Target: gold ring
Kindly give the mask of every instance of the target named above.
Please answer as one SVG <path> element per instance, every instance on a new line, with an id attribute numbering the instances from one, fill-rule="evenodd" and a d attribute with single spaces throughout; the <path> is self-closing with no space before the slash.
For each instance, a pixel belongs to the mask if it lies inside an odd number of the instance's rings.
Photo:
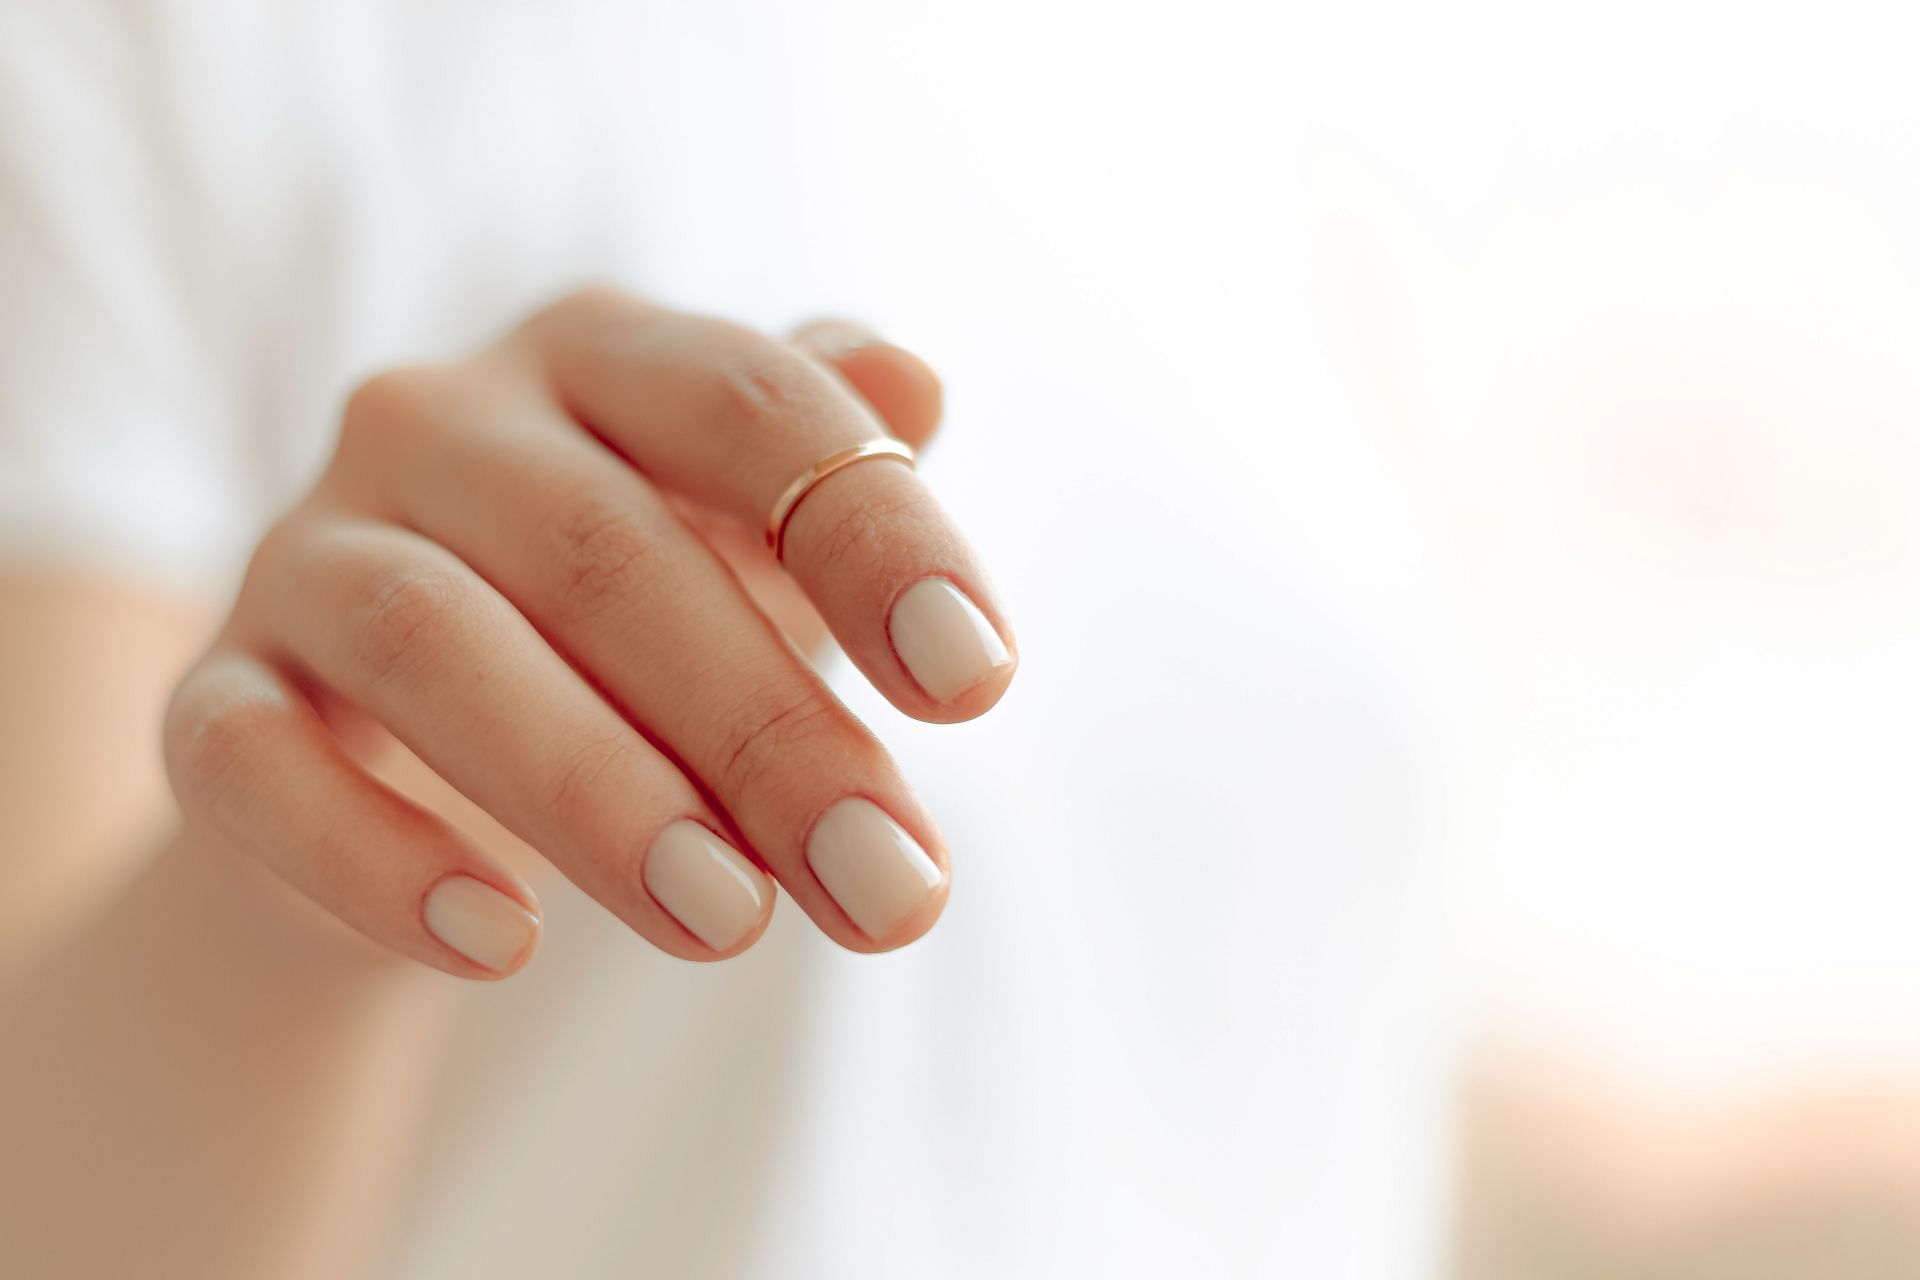
<path id="1" fill-rule="evenodd" d="M 870 458 L 889 457 L 903 461 L 912 468 L 916 457 L 909 446 L 895 439 L 885 438 L 871 441 L 833 454 L 816 463 L 787 487 L 774 506 L 766 530 L 767 544 L 778 560 L 783 558 L 785 530 L 798 505 L 817 484 L 829 475 L 845 467 Z"/>

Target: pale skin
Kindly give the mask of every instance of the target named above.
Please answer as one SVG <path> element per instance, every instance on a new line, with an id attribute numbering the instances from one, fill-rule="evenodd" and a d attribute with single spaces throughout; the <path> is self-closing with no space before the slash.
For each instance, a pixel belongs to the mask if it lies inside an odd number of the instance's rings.
<path id="1" fill-rule="evenodd" d="M 603 289 L 565 297 L 467 360 L 376 375 L 347 400 L 334 456 L 310 492 L 265 535 L 224 621 L 123 584 L 27 571 L 1 577 L 0 690 L 10 768 L 0 772 L 0 1024 L 0 1237 L 31 1274 L 340 1275 L 359 1265 L 380 1236 L 448 1000 L 461 983 L 509 978 L 535 954 L 542 877 L 562 873 L 655 948 L 693 962 L 743 953 L 764 932 L 778 885 L 827 939 L 860 953 L 889 950 L 922 936 L 945 906 L 951 867 L 938 831 L 883 748 L 827 689 L 803 656 L 830 630 L 861 674 L 906 715 L 944 723 L 980 716 L 1002 696 L 1017 663 L 1012 636 L 971 553 L 918 474 L 896 460 L 872 459 L 827 476 L 795 508 L 777 564 L 761 532 L 781 490 L 821 457 L 883 435 L 924 445 L 940 419 L 939 381 L 920 359 L 843 322 L 814 324 L 783 341 Z M 875 807 L 924 855 L 925 894 L 883 916 L 847 886 L 823 884 L 814 828 L 850 796 Z M 676 883 L 648 870 L 663 832 L 686 821 L 739 858 L 730 883 L 758 877 L 759 913 L 716 946 L 713 921 L 661 900 Z M 933 578 L 966 598 L 990 630 L 990 662 L 960 688 L 947 661 L 930 693 L 893 609 L 905 592 Z M 527 933 L 476 948 L 429 905 L 450 879 L 502 897 Z"/>

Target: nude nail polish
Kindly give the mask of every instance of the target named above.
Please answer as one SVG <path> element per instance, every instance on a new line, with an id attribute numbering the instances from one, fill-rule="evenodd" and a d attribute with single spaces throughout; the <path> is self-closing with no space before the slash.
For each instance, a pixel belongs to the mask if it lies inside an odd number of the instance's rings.
<path id="1" fill-rule="evenodd" d="M 686 818 L 669 825 L 653 842 L 643 867 L 643 880 L 650 895 L 681 925 L 715 951 L 728 951 L 757 926 L 764 915 L 772 891 L 766 877 L 752 862 L 700 823 Z"/>
<path id="2" fill-rule="evenodd" d="M 531 947 L 539 931 L 540 918 L 517 901 L 473 877 L 452 874 L 435 885 L 425 898 L 423 916 L 425 925 L 441 942 L 475 963 L 495 972 L 505 972 Z"/>
<path id="3" fill-rule="evenodd" d="M 881 339 L 872 331 L 854 322 L 842 320 L 830 320 L 815 323 L 807 327 L 804 336 L 804 343 L 818 354 L 832 360 L 840 359 L 862 349 L 883 344 Z"/>
<path id="4" fill-rule="evenodd" d="M 910 675 L 929 697 L 944 704 L 989 678 L 996 670 L 1011 663 L 1010 651 L 987 618 L 951 580 L 932 576 L 909 587 L 895 600 L 888 625 L 892 646 Z"/>
<path id="5" fill-rule="evenodd" d="M 871 801 L 857 796 L 837 801 L 818 819 L 808 837 L 805 854 L 813 873 L 858 928 L 873 941 L 883 940 L 927 901 L 945 879 L 942 869 L 898 823 Z"/>

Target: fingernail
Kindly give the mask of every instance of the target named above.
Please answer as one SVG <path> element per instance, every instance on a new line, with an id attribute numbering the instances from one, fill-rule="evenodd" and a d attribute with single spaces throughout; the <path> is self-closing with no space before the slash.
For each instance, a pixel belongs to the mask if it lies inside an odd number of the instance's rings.
<path id="1" fill-rule="evenodd" d="M 944 873 L 912 837 L 879 807 L 864 798 L 852 797 L 837 802 L 820 817 L 809 836 L 806 849 L 808 863 L 823 886 L 863 933 L 876 942 L 886 938 L 924 903 L 944 880 Z"/>
<path id="2" fill-rule="evenodd" d="M 830 320 L 817 322 L 807 327 L 802 336 L 804 343 L 819 355 L 828 359 L 838 359 L 863 348 L 885 344 L 877 334 L 863 326 L 850 321 Z"/>
<path id="3" fill-rule="evenodd" d="M 894 604 L 888 626 L 893 647 L 915 682 L 935 701 L 945 703 L 977 685 L 1012 661 L 1007 647 L 986 617 L 950 580 L 936 577 L 922 580 L 903 592 Z"/>
<path id="4" fill-rule="evenodd" d="M 728 951 L 760 923 L 771 891 L 764 875 L 748 859 L 695 820 L 682 819 L 667 827 L 653 842 L 642 870 L 647 891 L 674 919 L 715 951 Z"/>
<path id="5" fill-rule="evenodd" d="M 511 898 L 475 878 L 457 874 L 443 879 L 426 895 L 423 921 L 436 938 L 473 962 L 496 972 L 505 972 L 532 945 L 539 928 L 539 917 Z"/>

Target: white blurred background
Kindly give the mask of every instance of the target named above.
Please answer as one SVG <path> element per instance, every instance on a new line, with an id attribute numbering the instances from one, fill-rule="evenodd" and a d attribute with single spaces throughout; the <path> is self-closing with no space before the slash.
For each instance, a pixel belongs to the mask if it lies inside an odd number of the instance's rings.
<path id="1" fill-rule="evenodd" d="M 956 409 L 948 455 L 937 466 L 989 543 L 1024 620 L 1030 683 L 978 741 L 1020 760 L 1044 723 L 1050 747 L 1090 753 L 1113 780 L 1086 800 L 1114 883 L 1175 905 L 1166 920 L 1107 916 L 1088 923 L 1094 953 L 1138 951 L 1120 1022 L 1170 1020 L 1159 1057 L 1199 1045 L 1215 1064 L 1261 1061 L 1270 1095 L 1245 1114 L 1259 1139 L 1211 1150 L 1267 1193 L 1262 1231 L 1241 1237 L 1248 1259 L 1293 1259 L 1271 1243 L 1299 1229 L 1295 1144 L 1315 1107 L 1314 1047 L 1289 1034 L 1293 1002 L 1358 998 L 1382 974 L 1431 977 L 1395 989 L 1432 1002 L 1428 1021 L 1383 1053 L 1376 1105 L 1419 1094 L 1431 1070 L 1461 1088 L 1451 1201 L 1455 1264 L 1475 1274 L 1920 1274 L 1920 95 L 1902 6 L 797 5 L 789 18 L 808 249 L 824 287 L 872 309 L 951 369 Z M 1001 865 L 982 871 L 962 927 L 1017 919 L 1022 887 Z M 1200 1109 L 1226 1115 L 1250 1104 L 1231 1084 Z M 1237 885 L 1233 922 L 1215 916 L 1210 895 Z M 1168 863 L 1209 882 L 1203 892 L 1168 884 Z M 1233 1207 L 1242 1228 L 1263 1216 L 1259 1194 Z M 1205 1068 L 1181 1069 L 1182 1092 L 1205 1088 Z"/>

